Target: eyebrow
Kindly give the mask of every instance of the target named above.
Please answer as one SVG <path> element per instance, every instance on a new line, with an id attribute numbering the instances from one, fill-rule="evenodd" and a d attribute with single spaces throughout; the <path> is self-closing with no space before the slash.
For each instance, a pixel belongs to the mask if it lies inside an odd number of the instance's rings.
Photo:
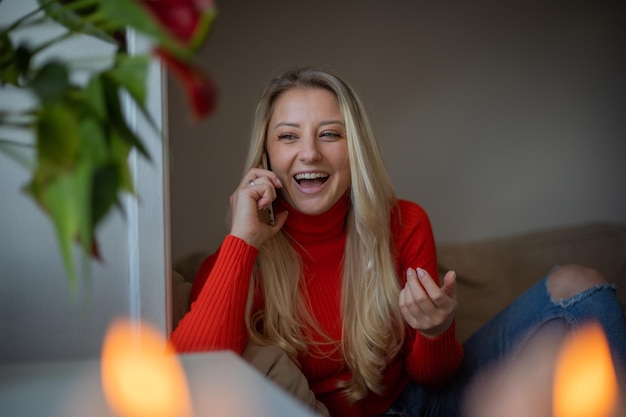
<path id="1" fill-rule="evenodd" d="M 345 127 L 345 123 L 341 120 L 337 119 L 338 120 L 329 120 L 320 122 L 320 126 L 332 125 L 333 124 L 338 124 L 344 127 Z M 294 127 L 298 128 L 301 126 L 297 123 L 289 122 L 278 122 L 274 127 L 274 129 L 279 128 L 277 127 L 283 126 Z"/>

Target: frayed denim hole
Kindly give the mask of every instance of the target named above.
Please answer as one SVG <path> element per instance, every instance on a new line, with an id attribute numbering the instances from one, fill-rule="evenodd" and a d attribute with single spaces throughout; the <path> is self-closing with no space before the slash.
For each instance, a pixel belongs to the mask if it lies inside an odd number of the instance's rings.
<path id="1" fill-rule="evenodd" d="M 546 289 L 548 293 L 553 304 L 561 307 L 565 309 L 579 302 L 585 298 L 599 291 L 610 290 L 617 291 L 617 284 L 607 283 L 598 284 L 583 291 L 578 293 L 571 297 L 566 299 L 561 299 L 555 300 L 552 296 L 547 287 L 547 279 L 546 282 Z"/>

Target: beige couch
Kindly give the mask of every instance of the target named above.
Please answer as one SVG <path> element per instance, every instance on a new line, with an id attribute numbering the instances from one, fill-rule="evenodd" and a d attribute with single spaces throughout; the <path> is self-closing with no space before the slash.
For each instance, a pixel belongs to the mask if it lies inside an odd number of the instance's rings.
<path id="1" fill-rule="evenodd" d="M 577 263 L 598 269 L 609 281 L 618 284 L 618 293 L 622 306 L 626 306 L 626 225 L 599 223 L 547 230 L 515 236 L 461 244 L 438 245 L 438 259 L 441 274 L 451 268 L 457 272 L 459 305 L 457 315 L 457 334 L 460 340 L 464 340 L 483 324 L 541 278 L 555 265 Z"/>
<path id="2" fill-rule="evenodd" d="M 520 235 L 460 244 L 441 244 L 437 246 L 440 274 L 452 269 L 456 271 L 459 283 L 458 290 L 459 305 L 457 317 L 457 333 L 460 340 L 464 340 L 479 327 L 548 272 L 552 266 L 573 263 L 583 264 L 597 269 L 605 275 L 609 281 L 617 283 L 619 296 L 623 306 L 626 306 L 626 225 L 601 223 L 559 228 Z M 206 253 L 196 252 L 182 258 L 174 264 L 173 285 L 173 320 L 175 325 L 189 308 L 189 294 L 193 278 Z"/>

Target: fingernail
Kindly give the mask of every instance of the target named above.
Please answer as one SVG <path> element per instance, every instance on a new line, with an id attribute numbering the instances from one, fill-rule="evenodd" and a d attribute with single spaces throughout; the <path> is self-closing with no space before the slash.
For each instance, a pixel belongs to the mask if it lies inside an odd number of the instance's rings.
<path id="1" fill-rule="evenodd" d="M 417 268 L 417 273 L 420 278 L 424 277 L 425 273 L 425 271 L 423 269 L 419 268 Z"/>
<path id="2" fill-rule="evenodd" d="M 407 272 L 407 276 L 410 276 L 414 274 L 415 273 L 413 269 L 412 268 L 408 268 Z"/>

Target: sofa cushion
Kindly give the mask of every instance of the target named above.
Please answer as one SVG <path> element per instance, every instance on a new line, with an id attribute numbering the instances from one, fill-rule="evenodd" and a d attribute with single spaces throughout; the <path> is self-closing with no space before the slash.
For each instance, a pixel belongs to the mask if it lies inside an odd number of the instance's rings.
<path id="1" fill-rule="evenodd" d="M 184 256 L 177 260 L 174 264 L 174 270 L 180 274 L 186 282 L 192 283 L 196 275 L 199 270 L 201 265 L 204 259 L 210 254 L 204 251 L 194 251 Z"/>
<path id="2" fill-rule="evenodd" d="M 615 282 L 619 287 L 626 288 L 626 225 L 599 223 L 575 226 L 461 244 L 441 244 L 437 246 L 440 275 L 451 269 L 456 271 L 458 279 L 458 293 L 457 334 L 460 340 L 464 340 L 523 292 L 548 273 L 553 266 L 575 263 L 598 269 L 611 282 Z M 623 290 L 617 292 L 623 306 L 626 305 L 626 295 Z"/>
<path id="3" fill-rule="evenodd" d="M 192 284 L 192 282 L 186 280 L 184 276 L 176 271 L 172 271 L 172 286 L 171 290 L 172 310 L 172 329 L 175 329 L 181 319 L 188 311 L 190 307 L 190 295 Z"/>

